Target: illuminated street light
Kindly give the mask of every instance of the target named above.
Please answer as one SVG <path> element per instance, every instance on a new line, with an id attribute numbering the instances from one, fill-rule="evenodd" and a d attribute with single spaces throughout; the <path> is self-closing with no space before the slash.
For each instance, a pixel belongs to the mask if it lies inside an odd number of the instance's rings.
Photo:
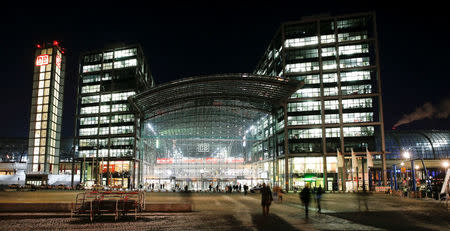
<path id="1" fill-rule="evenodd" d="M 410 152 L 408 151 L 404 151 L 403 153 L 403 157 L 407 159 L 411 158 L 410 157 Z"/>
<path id="2" fill-rule="evenodd" d="M 444 168 L 448 168 L 449 166 L 449 165 L 448 161 L 444 161 L 442 164 Z"/>
<path id="3" fill-rule="evenodd" d="M 401 162 L 400 165 L 403 166 L 404 166 L 404 162 Z"/>

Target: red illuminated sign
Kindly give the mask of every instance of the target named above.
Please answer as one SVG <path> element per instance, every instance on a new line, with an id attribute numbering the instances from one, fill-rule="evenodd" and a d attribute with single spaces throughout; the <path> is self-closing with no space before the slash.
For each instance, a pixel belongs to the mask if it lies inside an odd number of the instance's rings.
<path id="1" fill-rule="evenodd" d="M 61 58 L 59 54 L 57 54 L 56 57 L 56 64 L 60 69 L 61 67 Z"/>
<path id="2" fill-rule="evenodd" d="M 49 63 L 49 55 L 45 54 L 47 55 L 39 55 L 36 59 L 36 66 L 41 66 L 50 64 Z"/>

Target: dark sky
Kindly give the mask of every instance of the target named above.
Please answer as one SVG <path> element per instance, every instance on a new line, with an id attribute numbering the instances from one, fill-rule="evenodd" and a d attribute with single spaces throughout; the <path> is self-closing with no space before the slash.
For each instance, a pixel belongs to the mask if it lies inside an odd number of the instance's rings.
<path id="1" fill-rule="evenodd" d="M 446 6 L 421 6 L 421 9 L 401 6 L 383 6 L 353 5 L 339 6 L 335 3 L 328 3 L 321 1 L 313 6 L 285 4 L 285 8 L 276 6 L 245 8 L 228 7 L 204 8 L 200 7 L 158 8 L 80 9 L 4 9 L 0 24 L 2 37 L 0 45 L 2 67 L 0 71 L 2 82 L 0 94 L 0 104 L 2 108 L 0 115 L 0 137 L 27 137 L 31 98 L 34 45 L 48 41 L 58 40 L 66 50 L 67 58 L 63 124 L 63 137 L 73 136 L 73 129 L 76 76 L 78 69 L 78 58 L 81 51 L 103 48 L 104 44 L 120 42 L 137 42 L 142 45 L 157 84 L 189 76 L 219 73 L 252 72 L 280 24 L 285 21 L 298 20 L 303 16 L 325 13 L 338 14 L 371 11 L 376 11 L 377 17 L 385 123 L 385 128 L 390 129 L 404 114 L 413 112 L 416 108 L 427 102 L 438 104 L 445 98 L 449 98 L 450 77 L 448 73 L 450 48 L 449 37 L 450 19 L 449 14 L 445 12 Z M 450 129 L 449 119 L 425 119 L 402 126 L 398 129 Z M 50 12 L 60 12 L 55 19 Z"/>

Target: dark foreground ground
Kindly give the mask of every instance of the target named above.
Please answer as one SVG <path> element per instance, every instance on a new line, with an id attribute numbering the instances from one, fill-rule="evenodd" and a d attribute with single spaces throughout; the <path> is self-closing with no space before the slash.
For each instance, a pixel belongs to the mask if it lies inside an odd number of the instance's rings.
<path id="1" fill-rule="evenodd" d="M 192 203 L 194 212 L 188 213 L 150 213 L 142 214 L 135 222 L 131 217 L 115 222 L 112 216 L 107 216 L 100 218 L 91 223 L 87 217 L 78 217 L 70 218 L 69 214 L 0 214 L 0 230 L 377 230 L 450 230 L 450 210 L 433 200 L 417 200 L 401 198 L 378 194 L 372 195 L 365 199 L 354 194 L 325 194 L 322 203 L 322 213 L 317 213 L 316 203 L 312 200 L 309 218 L 305 217 L 304 210 L 299 201 L 298 195 L 290 194 L 285 196 L 283 203 L 273 203 L 269 217 L 263 217 L 260 205 L 260 195 L 256 194 L 245 196 L 241 194 L 205 193 L 147 193 L 146 202 L 188 201 Z M 0 202 L 13 201 L 23 202 L 46 201 L 66 201 L 73 197 L 71 192 L 28 192 L 11 194 L 0 193 Z"/>

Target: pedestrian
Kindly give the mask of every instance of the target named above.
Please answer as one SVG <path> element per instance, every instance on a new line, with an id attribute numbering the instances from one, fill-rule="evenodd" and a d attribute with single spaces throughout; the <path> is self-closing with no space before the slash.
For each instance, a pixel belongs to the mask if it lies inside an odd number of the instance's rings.
<path id="1" fill-rule="evenodd" d="M 269 208 L 273 200 L 272 193 L 270 187 L 263 183 L 263 185 L 261 191 L 261 203 L 263 212 L 263 216 L 268 216 L 269 212 Z"/>
<path id="2" fill-rule="evenodd" d="M 219 184 L 217 184 L 216 187 L 216 192 L 219 192 Z"/>
<path id="3" fill-rule="evenodd" d="M 319 187 L 317 190 L 315 196 L 316 194 L 316 200 L 319 214 L 320 212 L 321 214 L 321 206 L 320 202 L 322 197 L 323 191 L 322 187 L 320 184 Z"/>
<path id="4" fill-rule="evenodd" d="M 308 210 L 311 197 L 311 190 L 310 190 L 308 185 L 306 185 L 299 194 L 301 202 L 302 202 L 305 207 L 305 213 L 306 219 L 308 216 Z"/>
<path id="5" fill-rule="evenodd" d="M 248 191 L 248 187 L 245 183 L 244 188 L 244 195 L 247 195 Z"/>
<path id="6" fill-rule="evenodd" d="M 239 191 L 240 194 L 242 188 L 241 184 L 240 183 L 238 189 Z"/>

